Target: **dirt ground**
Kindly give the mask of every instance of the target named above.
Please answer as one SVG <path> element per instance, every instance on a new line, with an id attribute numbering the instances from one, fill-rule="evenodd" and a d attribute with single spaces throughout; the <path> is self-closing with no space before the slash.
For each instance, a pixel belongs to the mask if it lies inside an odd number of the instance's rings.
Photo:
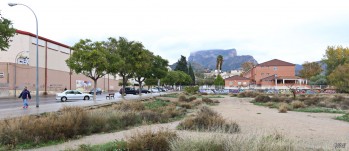
<path id="1" fill-rule="evenodd" d="M 227 97 L 223 98 L 215 99 L 221 102 L 218 106 L 212 106 L 213 109 L 221 114 L 226 119 L 235 121 L 240 125 L 241 129 L 240 135 L 250 135 L 258 133 L 273 133 L 277 132 L 282 134 L 286 137 L 298 143 L 302 143 L 307 146 L 319 148 L 334 148 L 335 143 L 346 143 L 345 150 L 349 150 L 349 122 L 346 122 L 333 119 L 341 114 L 319 113 L 312 113 L 294 112 L 290 111 L 286 113 L 279 113 L 277 109 L 270 109 L 266 107 L 256 106 L 248 102 L 252 99 Z M 42 151 L 51 150 L 62 150 L 76 148 L 82 144 L 88 144 L 92 145 L 97 144 L 101 144 L 117 140 L 125 139 L 125 136 L 129 136 L 136 131 L 143 131 L 146 129 L 150 129 L 155 131 L 159 129 L 164 128 L 175 130 L 175 128 L 179 122 L 172 122 L 172 123 L 148 125 L 135 128 L 128 130 L 112 133 L 102 134 L 98 134 L 87 136 L 77 140 L 73 140 L 62 144 L 35 149 L 34 150 Z M 180 132 L 179 135 L 189 134 L 187 132 Z"/>

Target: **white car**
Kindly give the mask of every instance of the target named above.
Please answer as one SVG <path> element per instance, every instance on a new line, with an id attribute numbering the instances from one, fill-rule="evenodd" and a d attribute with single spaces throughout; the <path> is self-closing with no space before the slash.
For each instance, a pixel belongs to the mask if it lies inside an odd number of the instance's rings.
<path id="1" fill-rule="evenodd" d="M 159 93 L 159 89 L 155 88 L 152 88 L 150 91 L 153 93 Z"/>
<path id="2" fill-rule="evenodd" d="M 56 96 L 56 100 L 62 100 L 60 101 L 64 102 L 68 100 L 78 99 L 81 100 L 81 99 L 84 100 L 89 100 L 92 96 L 93 98 L 93 95 L 85 93 L 83 93 L 77 90 L 67 90 L 61 93 L 57 93 Z"/>

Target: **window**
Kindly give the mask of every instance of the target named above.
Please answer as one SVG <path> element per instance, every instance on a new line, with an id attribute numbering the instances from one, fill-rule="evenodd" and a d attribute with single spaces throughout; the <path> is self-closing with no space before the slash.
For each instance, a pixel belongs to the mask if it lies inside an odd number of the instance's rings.
<path id="1" fill-rule="evenodd" d="M 276 65 L 274 68 L 275 72 L 277 69 Z"/>
<path id="2" fill-rule="evenodd" d="M 233 81 L 230 81 L 229 84 L 231 86 L 233 86 Z"/>
<path id="3" fill-rule="evenodd" d="M 238 82 L 238 85 L 241 85 L 241 82 Z"/>
<path id="4" fill-rule="evenodd" d="M 269 76 L 269 73 L 267 73 L 267 76 Z"/>

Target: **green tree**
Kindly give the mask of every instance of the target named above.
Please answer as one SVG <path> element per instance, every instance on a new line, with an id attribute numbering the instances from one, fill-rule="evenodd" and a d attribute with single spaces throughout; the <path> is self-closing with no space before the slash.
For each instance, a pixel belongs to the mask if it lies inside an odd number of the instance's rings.
<path id="1" fill-rule="evenodd" d="M 311 85 L 327 85 L 327 80 L 325 75 L 318 74 L 318 75 L 313 76 L 308 80 L 310 80 L 309 83 Z"/>
<path id="2" fill-rule="evenodd" d="M 218 55 L 217 57 L 216 64 L 216 68 L 219 74 L 221 72 L 222 68 L 223 60 L 223 56 L 222 55 Z"/>
<path id="3" fill-rule="evenodd" d="M 188 68 L 189 72 L 189 76 L 191 77 L 192 81 L 192 83 L 190 84 L 195 85 L 195 75 L 192 67 L 190 63 L 189 64 L 189 70 Z"/>
<path id="4" fill-rule="evenodd" d="M 337 87 L 337 89 L 341 92 L 349 92 L 349 63 L 344 63 L 346 64 L 340 65 L 334 70 L 333 71 L 328 77 L 329 83 Z"/>
<path id="5" fill-rule="evenodd" d="M 301 77 L 303 78 L 310 79 L 311 77 L 319 74 L 323 71 L 320 64 L 316 62 L 306 62 L 302 64 L 303 68 L 303 69 L 299 71 Z"/>
<path id="6" fill-rule="evenodd" d="M 90 78 L 94 81 L 94 87 L 96 91 L 97 83 L 97 80 L 105 75 L 108 68 L 108 61 L 106 55 L 106 49 L 101 42 L 92 42 L 91 40 L 87 39 L 85 40 L 79 40 L 81 41 L 77 43 L 71 48 L 74 50 L 72 55 L 66 60 L 67 66 L 72 70 L 78 74 L 81 73 L 86 76 Z M 96 92 L 95 90 L 94 93 L 93 99 L 95 102 L 96 98 Z"/>
<path id="7" fill-rule="evenodd" d="M 218 75 L 214 81 L 214 85 L 217 87 L 222 88 L 222 87 L 224 84 L 224 79 L 220 76 L 222 75 Z"/>
<path id="8" fill-rule="evenodd" d="M 178 60 L 176 68 L 175 66 L 175 71 L 183 71 L 183 72 L 188 74 L 188 68 L 187 64 L 186 57 L 185 57 L 181 55 L 181 56 L 180 60 Z"/>
<path id="9" fill-rule="evenodd" d="M 166 76 L 162 79 L 163 83 L 165 83 L 165 84 L 173 86 L 176 85 L 176 84 L 179 80 L 179 74 L 177 74 L 177 71 L 169 71 Z"/>
<path id="10" fill-rule="evenodd" d="M 109 72 L 111 73 L 118 74 L 122 77 L 122 82 L 123 84 L 122 89 L 124 90 L 126 86 L 128 79 L 133 77 L 135 72 L 135 68 L 134 66 L 137 61 L 137 56 L 136 56 L 139 49 L 143 49 L 143 45 L 141 43 L 133 41 L 129 41 L 125 38 L 120 36 L 118 40 L 117 40 L 113 38 L 109 38 L 108 45 L 114 49 L 116 48 L 116 53 L 120 56 L 119 65 L 116 67 L 110 68 Z M 121 95 L 124 96 L 124 95 L 125 94 Z"/>
<path id="11" fill-rule="evenodd" d="M 345 48 L 341 46 L 333 47 L 335 46 L 328 46 L 327 49 L 323 59 L 322 60 L 327 66 L 327 68 L 326 75 L 330 75 L 334 69 L 335 70 L 339 65 L 342 65 L 349 62 L 349 48 Z"/>
<path id="12" fill-rule="evenodd" d="M 0 49 L 1 51 L 5 51 L 7 50 L 9 46 L 9 42 L 11 41 L 10 38 L 14 36 L 16 32 L 16 29 L 13 28 L 12 23 L 11 21 L 5 18 L 1 17 L 0 19 Z M 1 16 L 1 13 L 0 15 Z"/>
<path id="13" fill-rule="evenodd" d="M 134 64 L 135 74 L 135 80 L 139 83 L 139 87 L 142 88 L 143 85 L 142 85 L 145 80 L 150 77 L 151 77 L 151 72 L 148 72 L 151 70 L 153 61 L 154 59 L 154 54 L 149 51 L 145 49 L 139 49 L 135 56 L 135 58 L 136 56 L 138 61 Z M 139 89 L 139 95 L 141 95 L 141 89 Z"/>

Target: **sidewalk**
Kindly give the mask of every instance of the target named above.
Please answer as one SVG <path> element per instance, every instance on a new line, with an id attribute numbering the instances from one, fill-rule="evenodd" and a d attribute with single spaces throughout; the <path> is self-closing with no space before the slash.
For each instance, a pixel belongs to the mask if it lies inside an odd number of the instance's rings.
<path id="1" fill-rule="evenodd" d="M 96 101 L 90 100 L 85 101 L 79 100 L 74 100 L 71 102 L 64 102 L 40 105 L 38 109 L 35 105 L 36 104 L 30 105 L 28 109 L 23 109 L 22 107 L 8 108 L 4 109 L 0 109 L 0 119 L 3 119 L 17 117 L 27 115 L 38 115 L 47 112 L 53 112 L 57 111 L 63 107 L 68 106 L 96 106 L 109 103 L 113 103 L 118 102 L 122 100 L 121 95 L 117 95 L 116 94 L 115 99 L 110 99 L 110 100 L 103 98 L 96 99 Z M 135 100 L 151 98 L 153 97 L 160 96 L 160 93 L 155 93 L 151 94 L 142 94 L 141 99 L 139 95 L 129 95 L 125 96 L 125 100 Z M 161 95 L 165 94 L 166 93 L 161 93 Z"/>

